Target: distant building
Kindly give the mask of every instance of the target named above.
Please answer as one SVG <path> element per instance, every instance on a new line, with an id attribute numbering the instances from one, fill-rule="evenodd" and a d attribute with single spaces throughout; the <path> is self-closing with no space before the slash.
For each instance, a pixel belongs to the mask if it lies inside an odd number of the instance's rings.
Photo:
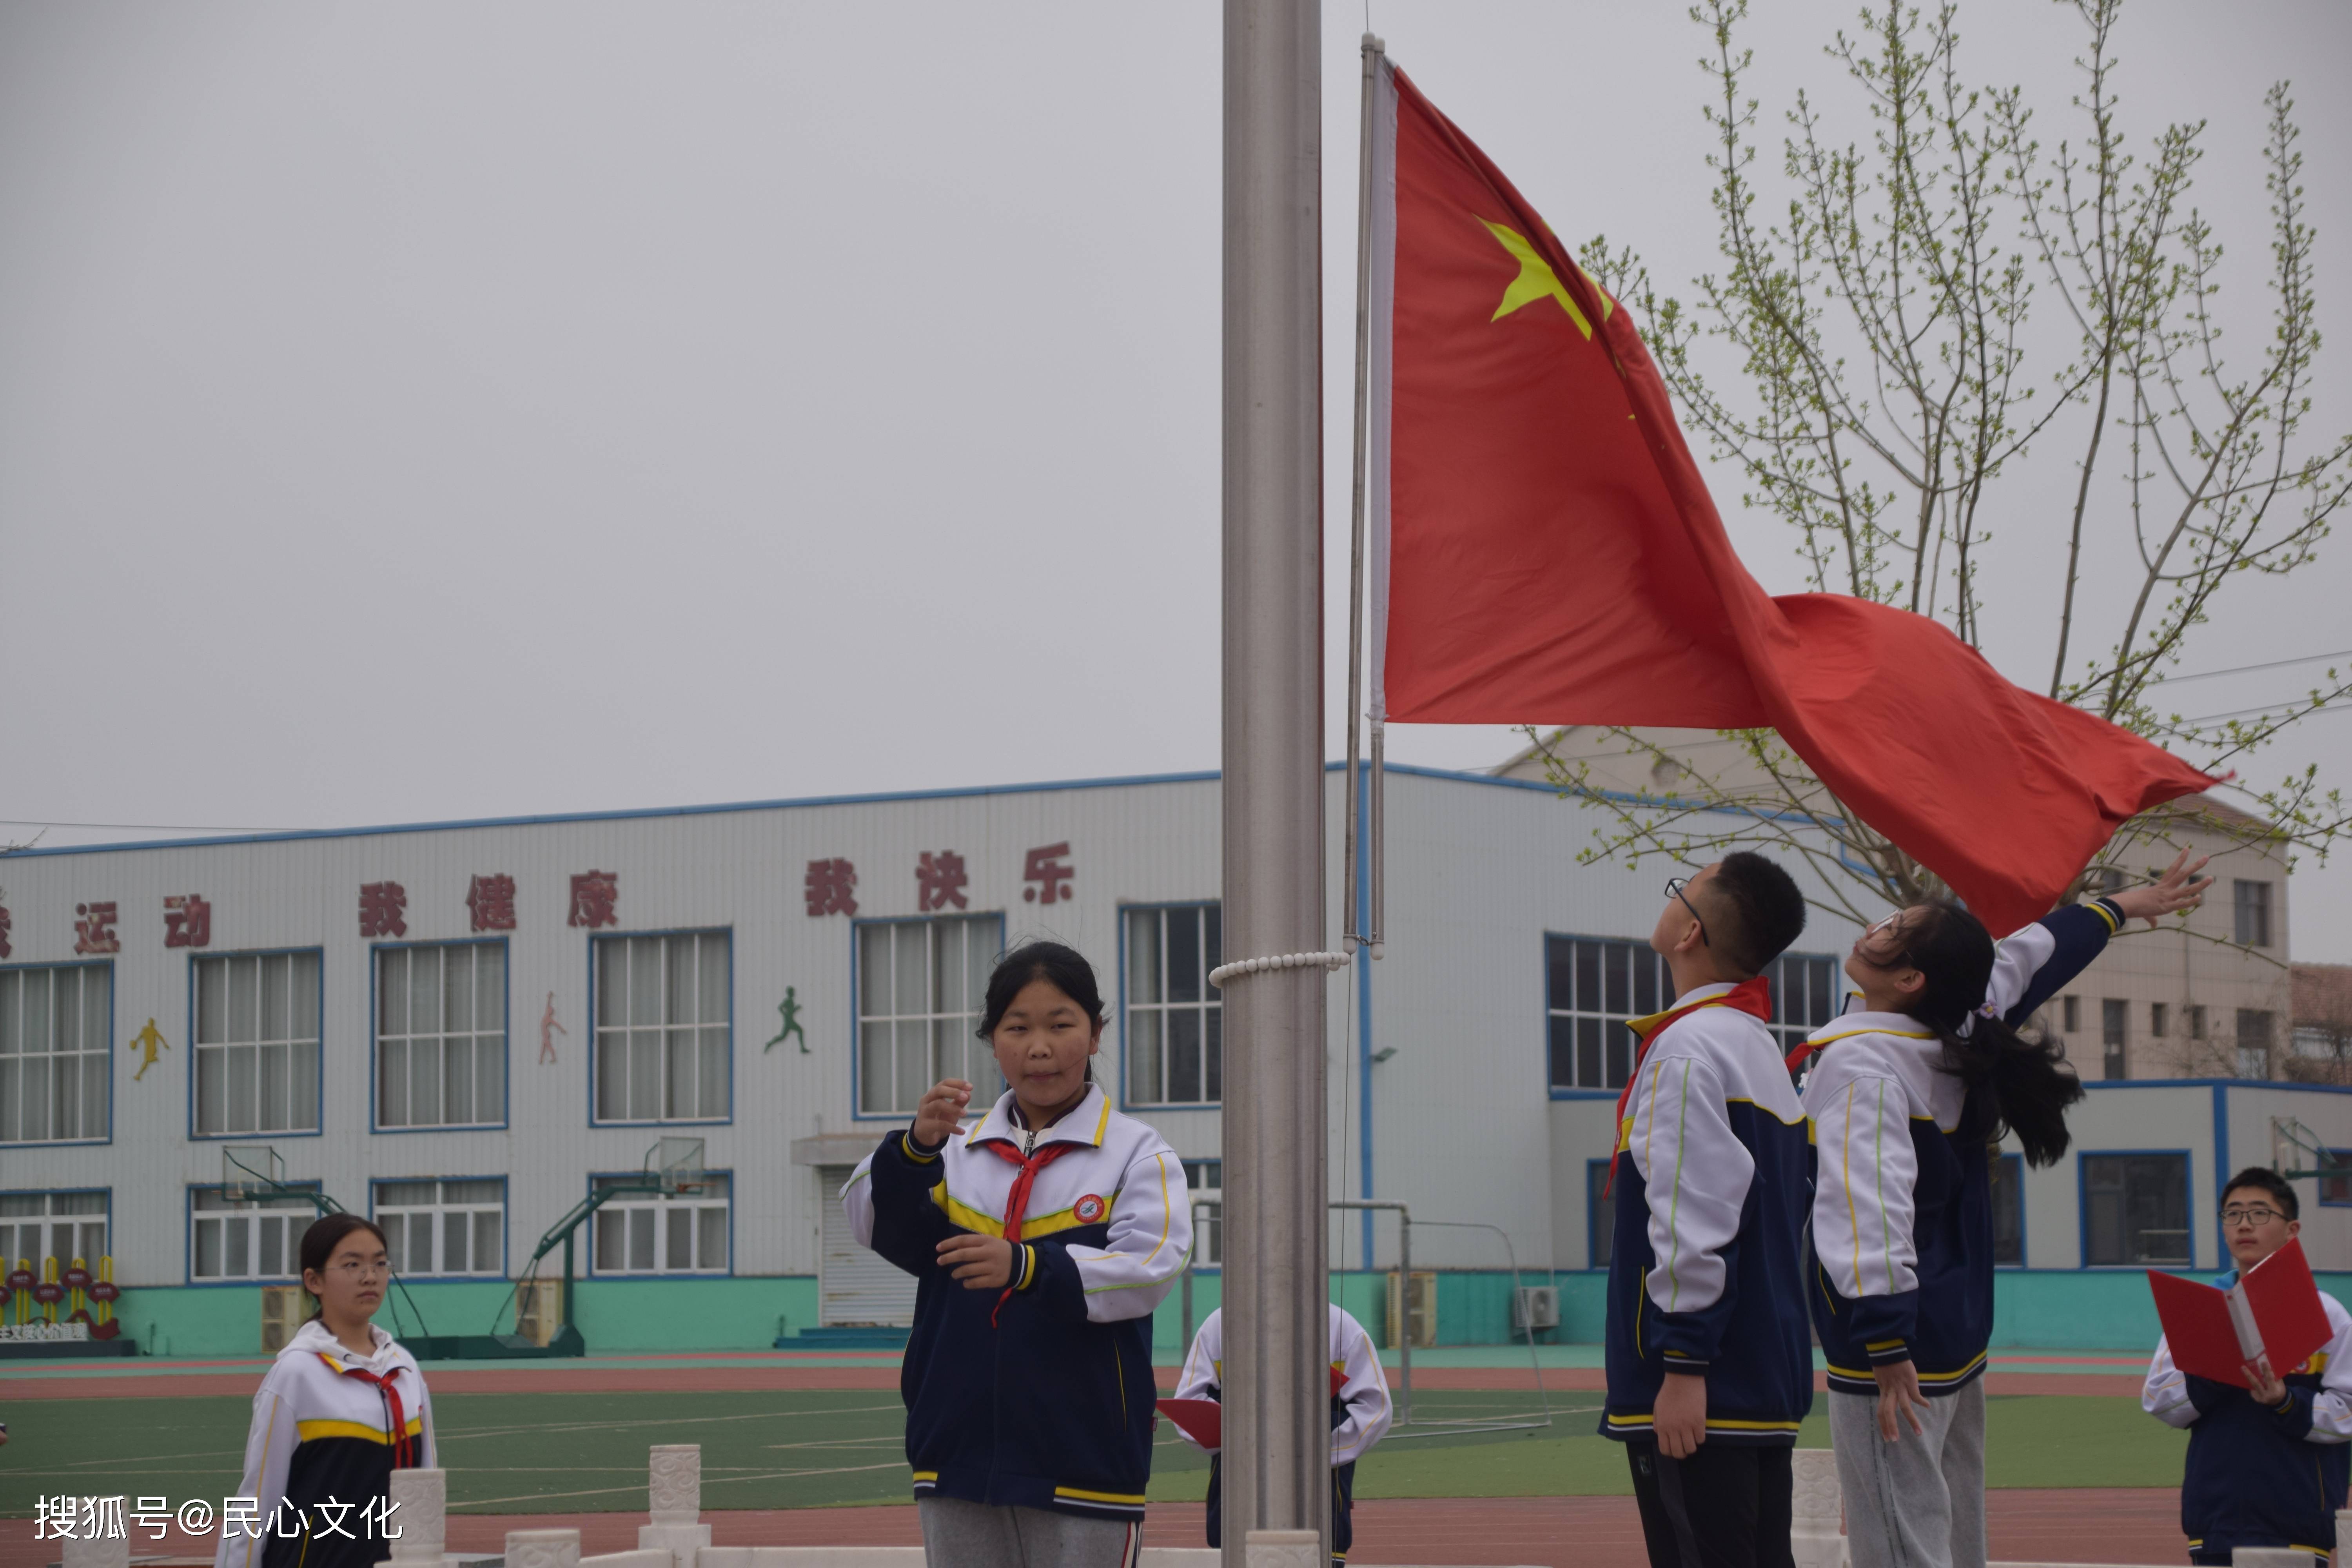
<path id="1" fill-rule="evenodd" d="M 2285 1075 L 2302 1081 L 2343 1085 L 2352 1084 L 2352 964 L 2297 963 L 2293 966 L 2292 1051 L 2285 1064 Z"/>
<path id="2" fill-rule="evenodd" d="M 2086 1080 L 2212 1078 L 2311 1079 L 2288 1049 L 2288 1020 L 2305 1016 L 2290 1000 L 2288 875 L 2278 848 L 2256 842 L 2260 821 L 2208 796 L 2199 804 L 2207 815 L 2252 830 L 2233 837 L 2226 829 L 2194 827 L 2173 835 L 2174 844 L 2210 855 L 2214 885 L 2199 910 L 2156 931 L 2137 923 L 2039 1016 Z M 1651 748 L 1635 748 L 1599 729 L 1585 727 L 1557 731 L 1544 742 L 1554 755 L 1586 767 L 1591 786 L 1628 794 L 1671 796 L 1696 776 L 1733 800 L 1778 795 L 1737 744 L 1710 731 L 1643 731 Z M 1531 746 L 1496 770 L 1500 776 L 1541 780 L 1548 776 L 1544 758 Z M 2175 850 L 2151 845 L 2129 871 L 2151 879 L 2160 874 Z"/>

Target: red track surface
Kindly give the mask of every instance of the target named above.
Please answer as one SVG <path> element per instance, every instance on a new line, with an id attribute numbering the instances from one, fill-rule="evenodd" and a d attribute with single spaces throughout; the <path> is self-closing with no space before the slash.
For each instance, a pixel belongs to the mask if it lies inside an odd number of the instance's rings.
<path id="1" fill-rule="evenodd" d="M 1646 1568 L 1637 1516 L 1630 1498 L 1369 1500 L 1357 1506 L 1354 1563 L 1541 1564 L 1552 1568 Z M 2011 1489 L 1990 1494 L 1990 1554 L 1997 1561 L 2164 1564 L 2182 1562 L 2186 1553 L 2177 1527 L 2178 1492 L 2170 1489 Z M 914 1510 L 911 1506 L 707 1513 L 716 1544 L 920 1544 Z M 498 1552 L 509 1529 L 579 1528 L 584 1554 L 635 1548 L 642 1515 L 449 1516 L 448 1544 L 459 1552 Z M 1146 1544 L 1194 1545 L 1202 1543 L 1202 1505 L 1172 1503 L 1152 1506 Z M 56 1560 L 58 1546 L 34 1541 L 32 1520 L 0 1520 L 0 1563 L 31 1565 Z M 135 1542 L 134 1553 L 210 1557 L 205 1542 L 176 1536 L 163 1542 Z"/>
<path id="2" fill-rule="evenodd" d="M 427 1383 L 437 1394 L 585 1392 L 714 1392 L 896 1389 L 899 1381 L 897 1364 L 843 1366 L 740 1363 L 724 1367 L 604 1367 L 584 1361 L 561 1369 L 469 1367 L 464 1363 L 436 1363 L 426 1369 Z M 212 1395 L 252 1396 L 267 1363 L 255 1362 L 236 1372 L 142 1375 L 33 1377 L 0 1381 L 0 1398 L 13 1401 Z M 2095 1394 L 2138 1397 L 2143 1376 L 2134 1373 L 2021 1373 L 1995 1372 L 1986 1374 L 1987 1392 L 1995 1394 Z M 1423 1390 L 1533 1390 L 1532 1373 L 1513 1368 L 1435 1367 L 1416 1370 L 1413 1384 Z M 1594 1392 L 1604 1386 L 1600 1369 L 1549 1369 L 1544 1386 L 1558 1392 Z M 1173 1388 L 1179 1369 L 1171 1366 L 1156 1369 L 1161 1387 Z M 1391 1385 L 1399 1381 L 1396 1369 L 1389 1369 Z M 1816 1389 L 1826 1386 L 1817 1373 Z"/>

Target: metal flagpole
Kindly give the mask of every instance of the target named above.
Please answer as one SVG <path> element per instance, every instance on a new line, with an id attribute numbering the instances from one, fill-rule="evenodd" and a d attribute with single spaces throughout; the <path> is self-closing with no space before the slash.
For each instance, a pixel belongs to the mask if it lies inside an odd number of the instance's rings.
<path id="1" fill-rule="evenodd" d="M 1361 41 L 1362 70 L 1354 384 L 1349 667 L 1344 854 L 1343 949 L 1352 956 L 1361 941 L 1363 926 L 1359 892 L 1360 814 L 1359 805 L 1363 671 L 1363 637 L 1369 372 L 1370 286 L 1372 239 L 1374 79 L 1383 43 L 1368 31 Z"/>
<path id="2" fill-rule="evenodd" d="M 1222 985 L 1226 1053 L 1223 1120 L 1225 1375 L 1223 1555 L 1228 1568 L 1247 1568 L 1251 1536 L 1295 1552 L 1319 1536 L 1326 1562 L 1329 1545 L 1325 1104 L 1325 986 L 1323 850 L 1321 538 L 1319 0 L 1226 0 L 1224 10 L 1223 553 L 1223 883 L 1224 952 L 1270 956 L 1234 965 Z"/>

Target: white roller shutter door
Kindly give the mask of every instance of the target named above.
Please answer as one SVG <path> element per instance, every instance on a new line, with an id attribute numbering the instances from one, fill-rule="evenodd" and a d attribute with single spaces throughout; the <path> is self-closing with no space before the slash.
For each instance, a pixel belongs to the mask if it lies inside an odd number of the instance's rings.
<path id="1" fill-rule="evenodd" d="M 840 1200 L 842 1186 L 853 1173 L 853 1166 L 820 1167 L 822 1199 L 821 1321 L 824 1325 L 881 1325 L 905 1328 L 912 1324 L 917 1289 L 916 1279 L 858 1242 L 853 1235 Z"/>

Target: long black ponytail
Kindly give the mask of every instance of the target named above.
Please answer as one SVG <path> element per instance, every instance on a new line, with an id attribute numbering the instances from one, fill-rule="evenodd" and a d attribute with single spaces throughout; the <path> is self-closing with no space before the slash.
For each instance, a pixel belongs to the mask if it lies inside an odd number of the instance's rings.
<path id="1" fill-rule="evenodd" d="M 2000 1018 L 1981 1013 L 1995 958 L 1995 944 L 1981 922 L 1957 902 L 1937 900 L 1919 907 L 1927 912 L 1906 921 L 1902 934 L 1907 958 L 1925 978 L 1925 989 L 1909 1015 L 1936 1032 L 1944 1047 L 1944 1068 L 1962 1079 L 1969 1091 L 1963 1127 L 1994 1141 L 2005 1131 L 2015 1134 L 2030 1164 L 2048 1167 L 2063 1158 L 2071 1142 L 2064 1113 L 2086 1094 L 2079 1079 L 2049 1041 L 2024 1037 Z"/>

